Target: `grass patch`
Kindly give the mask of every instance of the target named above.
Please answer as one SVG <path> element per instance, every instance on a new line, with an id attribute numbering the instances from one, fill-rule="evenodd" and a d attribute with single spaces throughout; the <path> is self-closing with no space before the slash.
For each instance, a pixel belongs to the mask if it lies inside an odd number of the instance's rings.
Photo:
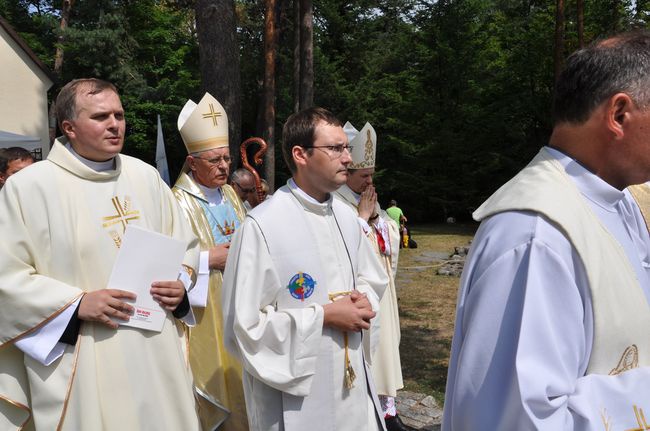
<path id="1" fill-rule="evenodd" d="M 459 279 L 455 277 L 437 275 L 438 259 L 442 254 L 451 254 L 456 246 L 466 245 L 474 235 L 477 225 L 426 225 L 413 227 L 411 231 L 413 238 L 418 244 L 418 249 L 400 249 L 399 263 L 396 283 L 400 313 L 401 335 L 400 351 L 405 389 L 431 395 L 442 405 L 444 398 L 447 370 L 455 319 L 455 311 Z"/>

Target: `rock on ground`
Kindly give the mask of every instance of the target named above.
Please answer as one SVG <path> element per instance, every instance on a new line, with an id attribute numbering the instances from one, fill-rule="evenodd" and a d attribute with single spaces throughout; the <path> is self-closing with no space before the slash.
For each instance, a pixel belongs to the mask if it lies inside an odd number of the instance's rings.
<path id="1" fill-rule="evenodd" d="M 442 418 L 442 407 L 440 407 L 432 396 L 408 391 L 399 391 L 396 398 L 397 404 L 397 410 L 400 417 L 405 424 L 418 430 L 429 431 L 439 431 Z"/>

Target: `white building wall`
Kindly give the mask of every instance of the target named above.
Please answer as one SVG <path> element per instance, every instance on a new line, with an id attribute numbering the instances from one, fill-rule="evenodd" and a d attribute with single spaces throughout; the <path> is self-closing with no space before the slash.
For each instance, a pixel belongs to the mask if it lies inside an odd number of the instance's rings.
<path id="1" fill-rule="evenodd" d="M 49 143 L 47 91 L 53 84 L 49 78 L 29 56 L 1 26 L 0 29 L 0 130 L 41 138 L 43 159 L 47 156 L 49 149 Z"/>

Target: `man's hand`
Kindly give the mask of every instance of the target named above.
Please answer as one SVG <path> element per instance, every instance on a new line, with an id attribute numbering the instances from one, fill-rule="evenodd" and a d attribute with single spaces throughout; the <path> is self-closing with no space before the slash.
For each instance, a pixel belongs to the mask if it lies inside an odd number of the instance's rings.
<path id="1" fill-rule="evenodd" d="M 229 249 L 231 243 L 223 243 L 225 244 L 220 244 L 213 247 L 209 250 L 208 265 L 210 269 L 215 269 L 220 271 L 224 270 Z"/>
<path id="2" fill-rule="evenodd" d="M 94 321 L 102 323 L 111 328 L 117 329 L 119 325 L 110 319 L 113 318 L 128 321 L 135 308 L 118 298 L 136 300 L 136 294 L 131 292 L 115 289 L 102 289 L 84 294 L 80 302 L 78 316 L 81 320 L 88 321 Z"/>
<path id="3" fill-rule="evenodd" d="M 328 326 L 346 332 L 358 332 L 364 329 L 369 329 L 370 325 L 370 321 L 376 314 L 373 310 L 365 294 L 361 294 L 354 290 L 351 295 L 347 295 L 329 304 L 323 305 L 324 313 L 324 326 Z"/>
<path id="4" fill-rule="evenodd" d="M 181 302 L 185 294 L 185 288 L 183 284 L 179 279 L 174 281 L 159 281 L 153 282 L 150 292 L 155 300 L 166 309 L 173 312 Z"/>
<path id="5" fill-rule="evenodd" d="M 359 203 L 358 208 L 359 217 L 363 219 L 367 222 L 374 214 L 376 208 L 377 196 L 374 186 L 370 185 L 361 193 L 361 198 Z"/>

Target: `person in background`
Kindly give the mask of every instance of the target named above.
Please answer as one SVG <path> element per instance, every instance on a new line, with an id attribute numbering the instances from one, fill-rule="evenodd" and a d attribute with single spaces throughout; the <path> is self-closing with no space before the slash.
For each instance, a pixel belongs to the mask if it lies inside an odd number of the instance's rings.
<path id="1" fill-rule="evenodd" d="M 223 342 L 223 315 L 221 307 L 222 274 L 228 257 L 231 238 L 239 227 L 245 215 L 245 209 L 232 187 L 227 184 L 231 160 L 228 144 L 228 117 L 222 105 L 207 92 L 198 104 L 190 100 L 186 104 L 178 117 L 178 128 L 188 153 L 184 167 L 173 188 L 173 193 L 199 241 L 201 250 L 196 284 L 189 297 L 198 324 L 189 331 L 189 356 L 198 398 L 200 419 L 204 430 L 243 431 L 248 427 L 241 378 L 241 364 L 225 350 Z"/>
<path id="2" fill-rule="evenodd" d="M 403 212 L 397 205 L 397 201 L 393 199 L 389 201 L 389 206 L 386 210 L 386 212 L 391 219 L 395 221 L 399 227 L 400 241 L 400 249 L 405 245 L 404 236 L 406 227 L 405 226 L 407 219 Z"/>
<path id="3" fill-rule="evenodd" d="M 359 223 L 366 237 L 370 242 L 388 277 L 389 282 L 380 301 L 380 310 L 375 320 L 379 327 L 371 327 L 370 337 L 377 337 L 377 348 L 371 354 L 371 369 L 388 431 L 399 431 L 411 429 L 403 424 L 397 412 L 395 400 L 397 390 L 403 388 L 403 382 L 399 346 L 401 338 L 395 278 L 399 249 L 399 227 L 379 206 L 373 182 L 375 168 L 377 136 L 373 127 L 367 122 L 360 132 L 348 121 L 343 127 L 352 148 L 351 155 L 352 161 L 348 167 L 348 177 L 346 183 L 335 192 L 335 197 L 348 205 L 358 216 Z"/>
<path id="4" fill-rule="evenodd" d="M 0 155 L 0 189 L 4 185 L 9 177 L 15 174 L 24 168 L 34 163 L 35 160 L 31 153 L 22 147 L 10 147 L 6 149 L 3 149 Z"/>
<path id="5" fill-rule="evenodd" d="M 250 201 L 255 198 L 256 191 L 255 184 L 255 179 L 252 173 L 246 169 L 243 168 L 239 168 L 232 173 L 231 179 L 231 183 L 237 194 L 243 203 L 245 210 L 250 211 L 253 207 Z"/>

